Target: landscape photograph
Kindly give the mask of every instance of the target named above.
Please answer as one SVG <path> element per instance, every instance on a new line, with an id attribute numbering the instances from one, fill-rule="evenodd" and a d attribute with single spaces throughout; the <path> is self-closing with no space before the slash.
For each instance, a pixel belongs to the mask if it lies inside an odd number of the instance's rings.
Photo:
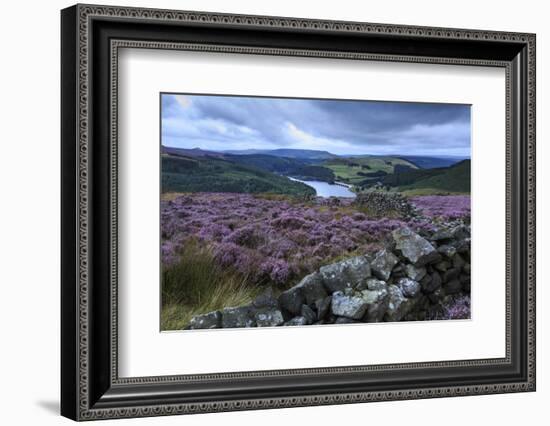
<path id="1" fill-rule="evenodd" d="M 161 93 L 160 132 L 161 195 L 160 199 L 161 331 L 183 330 L 364 324 L 402 321 L 467 320 L 471 318 L 471 223 L 471 105 L 433 103 Z"/>

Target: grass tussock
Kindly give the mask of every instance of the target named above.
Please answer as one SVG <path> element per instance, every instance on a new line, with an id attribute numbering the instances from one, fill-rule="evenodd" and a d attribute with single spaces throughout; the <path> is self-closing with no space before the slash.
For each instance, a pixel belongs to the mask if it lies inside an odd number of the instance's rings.
<path id="1" fill-rule="evenodd" d="M 259 290 L 248 284 L 246 278 L 236 272 L 225 269 L 216 264 L 211 252 L 195 243 L 190 243 L 182 252 L 179 262 L 163 270 L 161 322 L 161 330 L 176 330 L 184 328 L 193 316 L 221 309 L 225 307 L 242 305 L 251 302 Z"/>

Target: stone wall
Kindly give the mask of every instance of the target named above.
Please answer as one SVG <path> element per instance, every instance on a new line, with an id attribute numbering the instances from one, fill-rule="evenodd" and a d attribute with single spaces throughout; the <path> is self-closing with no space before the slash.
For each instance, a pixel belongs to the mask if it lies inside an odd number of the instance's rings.
<path id="1" fill-rule="evenodd" d="M 197 329 L 334 324 L 425 320 L 445 317 L 442 313 L 446 306 L 456 298 L 470 294 L 470 226 L 457 222 L 451 227 L 439 229 L 423 237 L 405 227 L 392 232 L 392 241 L 386 248 L 377 252 L 354 257 L 324 266 L 301 280 L 297 285 L 276 296 L 270 288 L 259 296 L 249 305 L 229 308 L 193 317 L 187 329 Z"/>

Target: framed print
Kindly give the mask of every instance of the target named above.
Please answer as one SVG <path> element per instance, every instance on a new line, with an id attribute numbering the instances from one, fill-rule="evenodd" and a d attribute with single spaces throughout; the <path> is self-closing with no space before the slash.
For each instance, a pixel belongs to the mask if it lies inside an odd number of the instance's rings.
<path id="1" fill-rule="evenodd" d="M 84 420 L 530 391 L 535 391 L 535 38 L 531 34 L 84 5 L 77 5 L 61 11 L 62 42 L 62 415 L 75 420 Z"/>

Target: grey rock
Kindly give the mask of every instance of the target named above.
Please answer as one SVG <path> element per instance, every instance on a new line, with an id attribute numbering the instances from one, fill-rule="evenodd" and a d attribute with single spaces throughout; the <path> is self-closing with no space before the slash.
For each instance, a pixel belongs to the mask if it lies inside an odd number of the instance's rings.
<path id="1" fill-rule="evenodd" d="M 324 318 L 330 310 L 330 306 L 332 298 L 328 295 L 327 297 L 321 300 L 316 300 L 315 305 L 317 312 L 317 319 L 320 320 Z"/>
<path id="2" fill-rule="evenodd" d="M 437 241 L 446 240 L 452 239 L 453 237 L 452 233 L 447 229 L 440 229 L 433 233 L 430 239 L 433 241 Z"/>
<path id="3" fill-rule="evenodd" d="M 346 295 L 342 292 L 335 292 L 332 296 L 331 308 L 332 312 L 335 316 L 342 316 L 353 319 L 360 320 L 364 315 L 367 308 L 367 302 L 362 298 L 360 292 L 358 296 L 352 295 Z"/>
<path id="4" fill-rule="evenodd" d="M 371 276 L 371 269 L 368 261 L 365 256 L 358 256 L 321 267 L 319 271 L 326 289 L 331 293 L 354 287 Z"/>
<path id="5" fill-rule="evenodd" d="M 383 290 L 381 289 L 387 290 L 387 283 L 384 281 L 373 278 L 369 278 L 366 283 L 367 285 L 367 289 L 372 291 L 377 290 Z"/>
<path id="6" fill-rule="evenodd" d="M 356 323 L 361 322 L 350 318 L 344 317 L 338 317 L 334 322 L 334 324 L 345 324 Z"/>
<path id="7" fill-rule="evenodd" d="M 323 279 L 320 273 L 315 272 L 306 276 L 295 286 L 301 290 L 301 293 L 305 299 L 306 304 L 313 304 L 316 300 L 323 299 L 327 297 L 327 293 L 323 284 Z"/>
<path id="8" fill-rule="evenodd" d="M 293 315 L 299 315 L 301 311 L 301 306 L 305 303 L 305 298 L 302 293 L 301 289 L 297 287 L 293 287 L 285 291 L 280 294 L 278 299 L 280 306 L 288 312 Z"/>
<path id="9" fill-rule="evenodd" d="M 426 296 L 428 297 L 428 298 L 432 304 L 437 304 L 442 301 L 445 295 L 444 289 L 440 287 Z"/>
<path id="10" fill-rule="evenodd" d="M 222 328 L 235 328 L 252 327 L 256 325 L 254 319 L 253 319 L 251 310 L 249 306 L 244 306 L 240 307 L 234 307 L 224 308 L 221 313 L 222 313 Z"/>
<path id="11" fill-rule="evenodd" d="M 220 328 L 222 325 L 222 314 L 218 311 L 215 311 L 204 314 L 195 316 L 191 320 L 189 324 L 188 329 L 211 329 Z"/>
<path id="12" fill-rule="evenodd" d="M 277 298 L 274 296 L 273 289 L 269 287 L 262 293 L 255 298 L 252 304 L 256 308 L 277 308 L 279 305 Z"/>
<path id="13" fill-rule="evenodd" d="M 307 305 L 302 305 L 301 312 L 301 316 L 305 318 L 308 324 L 311 324 L 317 320 L 317 314 Z"/>
<path id="14" fill-rule="evenodd" d="M 389 294 L 389 298 L 388 307 L 383 320 L 390 322 L 398 321 L 402 320 L 405 316 L 411 312 L 415 305 L 418 299 L 410 299 L 404 296 L 402 292 L 401 288 L 395 285 L 390 285 L 388 289 Z"/>
<path id="15" fill-rule="evenodd" d="M 463 269 L 466 264 L 465 259 L 464 261 L 463 257 L 459 254 L 458 253 L 454 255 L 452 259 L 453 267 L 460 270 Z"/>
<path id="16" fill-rule="evenodd" d="M 367 310 L 365 316 L 363 317 L 363 321 L 368 322 L 378 322 L 382 321 L 387 310 L 389 301 L 387 286 L 383 288 L 376 290 L 365 290 L 361 292 L 363 298 L 367 304 Z"/>
<path id="17" fill-rule="evenodd" d="M 438 247 L 437 251 L 444 256 L 450 259 L 457 253 L 457 251 L 455 247 L 450 245 L 445 244 Z"/>
<path id="18" fill-rule="evenodd" d="M 426 275 L 427 271 L 425 267 L 415 267 L 414 265 L 408 264 L 405 267 L 405 271 L 407 276 L 411 279 L 417 281 L 419 281 Z"/>
<path id="19" fill-rule="evenodd" d="M 455 245 L 456 248 L 458 253 L 463 254 L 469 255 L 470 250 L 471 242 L 470 238 L 465 238 L 465 239 L 458 241 Z"/>
<path id="20" fill-rule="evenodd" d="M 425 277 L 421 282 L 422 291 L 427 294 L 431 293 L 435 291 L 439 288 L 441 287 L 442 283 L 441 277 L 437 271 L 433 271 L 431 275 Z"/>
<path id="21" fill-rule="evenodd" d="M 463 269 L 464 273 L 469 274 L 467 275 L 471 274 L 471 267 L 470 263 L 466 262 L 463 267 Z"/>
<path id="22" fill-rule="evenodd" d="M 284 323 L 284 319 L 281 311 L 277 309 L 263 308 L 255 312 L 255 317 L 256 323 L 258 327 L 270 327 L 282 325 Z"/>
<path id="23" fill-rule="evenodd" d="M 458 240 L 463 240 L 471 237 L 471 234 L 469 226 L 465 225 L 460 225 L 456 227 L 451 231 L 452 233 L 453 238 L 454 238 Z"/>
<path id="24" fill-rule="evenodd" d="M 388 280 L 391 274 L 393 267 L 397 264 L 399 260 L 391 251 L 385 249 L 377 252 L 371 264 L 371 268 L 374 275 L 378 278 L 382 280 Z"/>
<path id="25" fill-rule="evenodd" d="M 401 278 L 397 283 L 397 284 L 401 289 L 402 292 L 404 296 L 409 298 L 414 297 L 418 295 L 420 291 L 420 284 L 416 281 L 409 278 Z"/>
<path id="26" fill-rule="evenodd" d="M 444 272 L 451 267 L 451 266 L 450 262 L 449 262 L 445 260 L 439 262 L 434 265 L 434 268 L 441 272 Z"/>
<path id="27" fill-rule="evenodd" d="M 457 278 L 458 278 L 459 274 L 460 274 L 460 270 L 456 268 L 451 268 L 444 272 L 443 277 L 443 282 L 446 283 Z"/>
<path id="28" fill-rule="evenodd" d="M 426 264 L 438 261 L 441 257 L 433 245 L 428 242 L 428 241 L 412 231 L 408 228 L 398 228 L 391 233 L 397 250 L 400 250 L 403 256 L 416 266 L 422 266 Z"/>
<path id="29" fill-rule="evenodd" d="M 447 295 L 459 293 L 462 289 L 462 285 L 459 280 L 455 278 L 445 284 L 444 288 Z"/>
<path id="30" fill-rule="evenodd" d="M 285 326 L 301 326 L 306 325 L 308 324 L 306 319 L 305 318 L 301 316 L 297 316 L 284 323 Z"/>

